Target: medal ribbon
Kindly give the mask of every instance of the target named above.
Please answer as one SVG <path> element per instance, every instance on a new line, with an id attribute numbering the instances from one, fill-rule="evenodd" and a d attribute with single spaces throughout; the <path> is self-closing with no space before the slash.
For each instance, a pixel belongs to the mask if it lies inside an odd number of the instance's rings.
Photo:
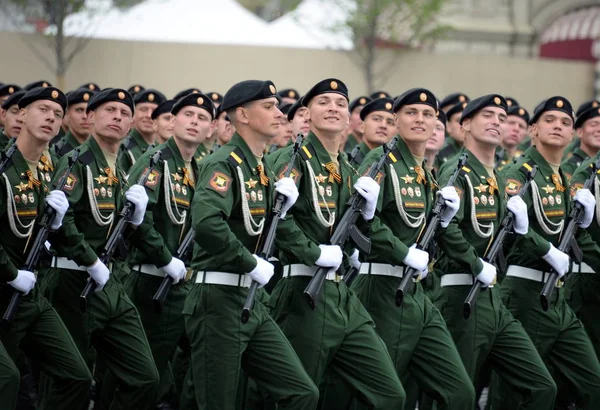
<path id="1" fill-rule="evenodd" d="M 190 177 L 190 173 L 188 169 L 185 167 L 181 169 L 183 174 L 183 185 L 187 185 L 192 188 L 194 188 L 194 182 L 192 178 Z"/>
<path id="2" fill-rule="evenodd" d="M 40 159 L 41 164 L 42 162 L 43 167 L 43 171 L 47 172 L 51 172 L 55 170 L 54 169 L 50 159 L 47 156 L 43 155 L 42 155 Z"/>
<path id="3" fill-rule="evenodd" d="M 492 196 L 493 195 L 495 191 L 499 191 L 499 187 L 498 187 L 496 179 L 492 177 L 488 177 L 486 181 L 488 182 L 489 186 L 489 192 Z"/>
<path id="4" fill-rule="evenodd" d="M 556 174 L 552 174 L 551 178 L 558 192 L 565 192 L 565 187 L 561 184 L 559 175 Z"/>
<path id="5" fill-rule="evenodd" d="M 268 186 L 269 182 L 269 179 L 264 172 L 264 169 L 262 164 L 260 164 L 256 167 L 256 171 L 259 173 L 260 179 L 260 183 L 264 186 Z"/>
<path id="6" fill-rule="evenodd" d="M 107 186 L 111 186 L 114 184 L 112 183 L 117 184 L 119 182 L 118 178 L 114 176 L 112 169 L 109 167 L 108 167 L 104 169 L 104 171 L 108 178 Z"/>
<path id="7" fill-rule="evenodd" d="M 425 185 L 426 183 L 425 171 L 424 170 L 421 166 L 415 166 L 415 168 L 414 169 L 417 174 L 417 176 L 416 183 Z"/>
<path id="8" fill-rule="evenodd" d="M 332 162 L 329 162 L 323 165 L 328 170 L 329 174 L 328 182 L 332 183 L 334 182 L 338 184 L 342 183 L 342 178 L 338 171 L 336 164 Z"/>
<path id="9" fill-rule="evenodd" d="M 35 187 L 39 187 L 41 184 L 41 182 L 35 178 L 34 179 L 33 174 L 31 170 L 27 170 L 26 173 L 26 174 L 28 178 L 28 189 L 32 189 Z"/>

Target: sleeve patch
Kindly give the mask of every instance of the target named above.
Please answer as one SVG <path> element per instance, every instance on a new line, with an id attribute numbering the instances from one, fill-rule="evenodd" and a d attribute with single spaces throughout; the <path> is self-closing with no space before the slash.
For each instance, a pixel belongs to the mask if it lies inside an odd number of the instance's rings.
<path id="1" fill-rule="evenodd" d="M 78 179 L 75 175 L 71 173 L 67 178 L 64 186 L 63 190 L 68 191 L 72 191 L 76 185 L 78 181 Z"/>
<path id="2" fill-rule="evenodd" d="M 505 192 L 509 195 L 514 195 L 518 194 L 519 191 L 522 186 L 521 182 L 515 179 L 510 178 L 506 180 L 506 185 Z"/>
<path id="3" fill-rule="evenodd" d="M 570 193 L 571 197 L 574 197 L 577 191 L 583 188 L 584 184 L 580 183 L 575 183 L 570 186 Z"/>
<path id="4" fill-rule="evenodd" d="M 153 170 L 148 176 L 147 180 L 146 181 L 145 186 L 149 188 L 153 188 L 157 186 L 158 183 L 160 178 L 160 174 L 155 170 Z M 148 167 L 144 169 L 144 173 L 148 171 Z"/>
<path id="5" fill-rule="evenodd" d="M 209 187 L 223 196 L 226 194 L 230 187 L 231 182 L 231 178 L 227 175 L 221 172 L 214 172 L 209 181 Z"/>
<path id="6" fill-rule="evenodd" d="M 297 185 L 302 174 L 298 169 L 294 167 L 291 172 L 290 174 L 290 178 L 292 178 Z M 283 170 L 279 173 L 278 178 L 280 179 L 285 177 L 285 174 L 289 166 L 287 163 Z"/>

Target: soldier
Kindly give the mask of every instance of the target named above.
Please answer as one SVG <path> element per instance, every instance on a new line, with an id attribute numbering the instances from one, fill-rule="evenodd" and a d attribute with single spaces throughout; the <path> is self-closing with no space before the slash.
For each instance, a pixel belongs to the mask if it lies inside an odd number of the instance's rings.
<path id="1" fill-rule="evenodd" d="M 580 142 L 579 147 L 573 149 L 572 154 L 569 159 L 562 162 L 561 167 L 566 176 L 569 181 L 577 168 L 587 159 L 596 155 L 600 149 L 600 108 L 596 107 L 592 107 L 587 110 L 580 113 L 575 122 L 574 127 L 579 137 Z"/>
<path id="2" fill-rule="evenodd" d="M 559 281 L 549 304 L 549 311 L 542 311 L 539 300 L 539 294 L 548 276 L 546 272 L 553 268 L 561 277 L 569 270 L 569 256 L 556 248 L 565 224 L 565 217 L 571 208 L 566 177 L 559 166 L 565 148 L 571 140 L 573 132 L 574 113 L 568 100 L 558 95 L 548 99 L 536 109 L 532 117 L 532 134 L 537 144 L 527 150 L 519 160 L 506 171 L 506 193 L 510 196 L 517 194 L 525 179 L 526 172 L 534 166 L 538 167 L 534 182 L 524 197 L 531 222 L 529 231 L 516 239 L 507 258 L 508 269 L 501 290 L 506 306 L 521 323 L 528 333 L 558 385 L 557 407 L 566 408 L 572 399 L 576 398 L 578 408 L 595 409 L 600 408 L 600 365 L 583 326 L 566 302 L 565 290 Z M 596 271 L 600 271 L 600 249 L 585 230 L 577 234 L 577 241 L 583 253 L 583 260 Z M 585 216 L 581 226 L 586 229 L 592 221 L 594 207 L 594 196 L 587 190 L 579 190 L 573 199 L 584 206 Z M 504 387 L 498 389 L 494 388 L 503 403 L 498 408 L 514 409 L 518 399 L 514 391 L 509 393 Z"/>
<path id="3" fill-rule="evenodd" d="M 221 107 L 236 127 L 237 132 L 230 141 L 201 163 L 192 206 L 192 225 L 195 230 L 195 247 L 191 265 L 194 270 L 196 283 L 188 294 L 183 311 L 192 351 L 189 377 L 193 382 L 197 404 L 182 403 L 181 409 L 210 409 L 231 410 L 235 408 L 240 368 L 260 384 L 275 401 L 290 409 L 309 410 L 317 407 L 318 391 L 306 373 L 291 346 L 270 316 L 266 307 L 257 299 L 248 322 L 240 324 L 240 313 L 252 279 L 264 286 L 273 274 L 273 266 L 254 253 L 272 202 L 274 190 L 285 196 L 283 216 L 296 201 L 298 193 L 291 178 L 283 178 L 276 182 L 273 174 L 262 164 L 262 154 L 269 139 L 273 138 L 278 130 L 282 114 L 277 108 L 276 89 L 271 81 L 248 80 L 234 85 L 225 95 Z"/>
<path id="4" fill-rule="evenodd" d="M 294 104 L 300 98 L 300 94 L 295 89 L 291 88 L 286 88 L 288 89 L 282 89 L 277 92 L 277 95 L 281 100 L 282 105 L 283 103 Z"/>
<path id="5" fill-rule="evenodd" d="M 293 104 L 288 113 L 288 119 L 292 124 L 292 137 L 295 142 L 295 138 L 298 134 L 302 134 L 304 136 L 308 135 L 310 128 L 306 116 L 307 112 L 307 108 L 302 106 L 301 98 Z"/>
<path id="6" fill-rule="evenodd" d="M 159 378 L 138 312 L 124 290 L 121 282 L 99 258 L 111 229 L 117 222 L 119 210 L 125 199 L 133 203 L 134 209 L 125 238 L 140 239 L 136 230 L 142 223 L 148 198 L 143 187 L 136 184 L 131 186 L 123 196 L 124 182 L 117 164 L 117 152 L 131 125 L 134 107 L 133 98 L 123 89 L 107 88 L 93 96 L 88 102 L 87 111 L 89 120 L 93 124 L 90 138 L 80 146 L 79 161 L 75 164 L 64 188 L 70 205 L 61 232 L 63 240 L 52 245 L 55 251 L 51 269 L 49 290 L 56 309 L 63 319 L 83 357 L 90 363 L 90 349 L 94 346 L 98 357 L 118 381 L 111 409 L 151 409 L 155 404 Z M 96 282 L 98 286 L 91 299 L 87 312 L 82 314 L 79 308 L 79 296 L 89 279 Z M 67 167 L 66 156 L 57 165 L 55 180 L 63 175 Z M 110 267 L 114 261 L 107 261 Z"/>
<path id="7" fill-rule="evenodd" d="M 91 124 L 88 119 L 86 108 L 89 100 L 96 93 L 86 88 L 81 88 L 67 94 L 68 106 L 67 112 L 65 116 L 65 120 L 69 125 L 69 130 L 61 140 L 53 146 L 53 152 L 57 159 L 59 159 L 86 141 L 90 134 Z"/>
<path id="8" fill-rule="evenodd" d="M 363 135 L 363 139 L 361 143 L 355 147 L 349 155 L 348 160 L 352 166 L 358 168 L 362 163 L 367 154 L 372 150 L 388 142 L 396 133 L 393 108 L 394 101 L 390 98 L 380 98 L 367 103 L 360 112 L 360 118 L 362 122 L 360 126 L 360 131 Z"/>
<path id="9" fill-rule="evenodd" d="M 420 282 L 427 274 L 429 259 L 427 252 L 417 249 L 415 244 L 427 220 L 427 215 L 433 207 L 435 183 L 431 175 L 424 170 L 423 163 L 427 141 L 431 138 L 436 122 L 437 100 L 429 90 L 418 88 L 406 91 L 395 100 L 393 108 L 400 140 L 389 156 L 379 178 L 381 189 L 377 207 L 378 211 L 369 231 L 371 242 L 371 254 L 362 256 L 363 262 L 360 267 L 360 275 L 352 286 L 375 322 L 375 328 L 387 347 L 399 377 L 404 384 L 410 377 L 414 378 L 422 391 L 438 400 L 438 408 L 462 410 L 474 408 L 475 391 L 440 312 L 425 295 Z M 400 308 L 395 307 L 396 290 L 407 266 L 422 272 Z M 446 228 L 458 210 L 460 200 L 454 187 L 446 187 L 439 191 L 447 206 L 442 217 L 441 228 Z M 359 174 L 365 174 L 373 162 L 382 155 L 382 148 L 377 148 L 367 155 L 359 170 Z"/>
<path id="10" fill-rule="evenodd" d="M 438 231 L 437 242 L 442 253 L 436 264 L 436 273 L 441 275 L 439 291 L 434 302 L 441 311 L 471 380 L 477 386 L 482 367 L 486 363 L 515 390 L 524 394 L 520 409 L 550 410 L 554 403 L 556 387 L 549 373 L 522 326 L 502 304 L 496 283 L 496 267 L 482 259 L 508 209 L 515 214 L 515 235 L 524 236 L 528 231 L 527 209 L 518 197 L 506 202 L 503 195 L 504 183 L 494 171 L 494 161 L 495 149 L 500 143 L 507 114 L 507 106 L 503 96 L 491 94 L 470 101 L 463 112 L 460 121 L 466 135 L 465 151 L 469 156 L 454 185 L 461 199 L 459 210 L 446 229 Z M 475 280 L 485 288 L 476 301 L 475 311 L 467 321 L 463 317 L 463 304 Z M 458 158 L 447 166 L 456 169 Z"/>
<path id="11" fill-rule="evenodd" d="M 577 133 L 574 133 L 573 138 L 565 150 L 565 154 L 563 160 L 563 161 L 569 159 L 573 155 L 573 151 L 580 146 L 580 140 L 578 137 Z M 584 102 L 580 105 L 577 110 L 575 114 L 576 119 L 585 111 L 591 108 L 596 108 L 600 106 L 600 101 L 595 99 Z"/>
<path id="12" fill-rule="evenodd" d="M 444 111 L 447 115 L 449 109 L 454 107 L 460 103 L 467 103 L 471 100 L 466 94 L 458 92 L 447 95 L 440 103 L 440 110 Z M 451 117 L 448 114 L 448 119 Z"/>
<path id="13" fill-rule="evenodd" d="M 373 100 L 366 96 L 360 96 L 352 101 L 349 106 L 350 115 L 348 127 L 345 131 L 346 135 L 346 141 L 344 145 L 344 151 L 349 154 L 354 148 L 356 146 L 362 142 L 362 134 L 360 130 L 361 122 L 360 115 L 361 109 L 369 102 Z"/>
<path id="14" fill-rule="evenodd" d="M 22 90 L 14 93 L 2 103 L 2 107 L 0 111 L 0 121 L 4 124 L 4 128 L 0 135 L 0 150 L 4 150 L 11 140 L 16 138 L 19 134 L 22 128 L 23 123 L 18 105 L 20 99 L 26 92 Z"/>
<path id="15" fill-rule="evenodd" d="M 176 100 L 167 100 L 162 103 L 152 112 L 151 118 L 154 122 L 154 125 L 156 129 L 157 137 L 157 142 L 161 144 L 165 143 L 173 134 L 173 123 L 174 117 L 171 112 Z"/>
<path id="16" fill-rule="evenodd" d="M 156 140 L 156 132 L 153 121 L 151 117 L 152 113 L 162 102 L 166 101 L 166 97 L 158 91 L 153 89 L 147 89 L 140 92 L 134 97 L 135 107 L 133 122 L 133 128 L 122 145 L 119 155 L 118 161 L 120 170 L 127 174 L 129 170 L 136 162 L 138 158 L 150 148 L 154 147 Z"/>
<path id="17" fill-rule="evenodd" d="M 271 154 L 275 152 L 279 149 L 289 145 L 293 143 L 293 133 L 291 123 L 288 119 L 287 116 L 292 105 L 293 104 L 287 103 L 283 103 L 277 108 L 282 112 L 283 116 L 281 122 L 278 133 L 270 142 L 270 146 L 268 150 L 268 154 Z"/>
<path id="18" fill-rule="evenodd" d="M 303 103 L 307 108 L 311 131 L 304 142 L 300 154 L 301 159 L 291 172 L 300 191 L 300 198 L 286 219 L 281 221 L 278 230 L 279 259 L 284 266 L 283 277 L 271 295 L 272 314 L 290 341 L 308 373 L 317 386 L 323 385 L 326 373 L 333 372 L 350 387 L 353 394 L 360 392 L 360 400 L 374 409 L 403 409 L 405 401 L 405 394 L 385 346 L 373 328 L 373 321 L 356 296 L 345 284 L 335 272 L 343 262 L 342 249 L 336 245 L 328 245 L 332 231 L 343 214 L 352 189 L 352 179 L 359 176 L 342 155 L 336 152 L 349 117 L 347 86 L 339 80 L 331 78 L 318 82 L 303 98 Z M 379 188 L 374 179 L 360 177 L 353 187 L 367 200 L 357 226 L 365 232 L 374 216 Z M 311 310 L 304 299 L 303 292 L 318 267 L 330 268 L 316 311 Z M 276 164 L 280 177 L 286 170 L 292 147 L 284 149 Z M 358 260 L 354 257 L 353 265 L 358 265 Z"/>
<path id="19" fill-rule="evenodd" d="M 437 178 L 440 165 L 438 154 L 444 143 L 446 124 L 447 119 L 445 111 L 438 110 L 438 115 L 432 136 L 427 141 L 425 152 L 425 167 L 432 175 L 436 180 Z"/>
<path id="20" fill-rule="evenodd" d="M 223 96 L 220 94 L 216 92 L 211 92 L 206 95 L 209 95 L 215 109 L 216 109 L 221 105 L 223 100 Z"/>
<path id="21" fill-rule="evenodd" d="M 523 152 L 519 149 L 519 145 L 525 140 L 527 133 L 528 125 L 530 118 L 529 113 L 522 107 L 514 104 L 508 108 L 506 126 L 506 132 L 502 140 L 501 145 L 497 151 L 496 165 L 497 171 L 501 172 L 506 166 L 510 164 L 516 159 L 521 156 Z"/>
<path id="22" fill-rule="evenodd" d="M 3 84 L 0 88 L 0 105 L 4 105 L 2 104 L 13 94 L 21 90 L 21 89 L 22 88 L 17 85 L 13 84 Z M 5 124 L 2 118 L 0 116 L 0 127 L 4 127 L 6 125 Z"/>
<path id="23" fill-rule="evenodd" d="M 440 168 L 444 167 L 445 162 L 461 153 L 462 153 L 464 141 L 465 138 L 463 132 L 460 122 L 462 112 L 467 107 L 467 102 L 461 102 L 450 108 L 446 113 L 447 119 L 446 131 L 447 133 L 446 145 L 442 148 L 438 154 L 438 159 L 440 164 Z M 442 175 L 442 171 L 440 171 L 440 175 Z"/>
<path id="24" fill-rule="evenodd" d="M 57 212 L 51 222 L 49 240 L 54 243 L 59 242 L 61 238 L 59 230 L 68 207 L 64 192 L 57 190 L 49 191 L 50 184 L 39 176 L 37 165 L 44 149 L 59 128 L 67 105 L 66 97 L 57 88 L 37 88 L 25 94 L 19 101 L 19 106 L 22 111 L 23 127 L 19 135 L 18 148 L 0 179 L 0 208 L 2 224 L 5 228 L 0 239 L 1 266 L 0 309 L 4 313 L 15 289 L 23 294 L 16 314 L 9 329 L 1 335 L 1 340 L 9 355 L 15 362 L 22 352 L 47 375 L 54 379 L 53 389 L 46 392 L 40 404 L 40 409 L 78 409 L 87 396 L 92 380 L 91 375 L 60 317 L 38 288 L 35 273 L 22 269 L 38 228 L 37 223 L 47 204 Z M 14 409 L 16 404 L 15 390 L 8 391 L 2 386 L 3 408 Z M 3 369 L 7 365 L 13 369 L 12 373 L 2 373 L 2 380 L 14 373 L 14 368 L 3 353 Z"/>
<path id="25" fill-rule="evenodd" d="M 231 123 L 230 119 L 227 116 L 226 112 L 222 111 L 219 106 L 216 110 L 216 123 L 214 132 L 216 135 L 216 140 L 215 144 L 219 147 L 223 146 L 229 142 L 235 132 L 235 127 Z"/>
<path id="26" fill-rule="evenodd" d="M 132 97 L 134 97 L 140 92 L 145 90 L 146 88 L 143 86 L 139 84 L 135 84 L 128 88 L 127 92 L 128 91 Z"/>

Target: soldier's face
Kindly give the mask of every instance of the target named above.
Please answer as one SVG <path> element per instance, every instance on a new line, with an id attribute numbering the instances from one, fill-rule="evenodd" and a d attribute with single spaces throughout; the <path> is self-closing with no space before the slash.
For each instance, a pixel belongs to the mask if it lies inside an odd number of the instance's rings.
<path id="1" fill-rule="evenodd" d="M 282 119 L 278 134 L 272 141 L 273 144 L 277 144 L 280 147 L 284 147 L 291 139 L 293 134 L 292 129 L 291 122 L 284 116 Z"/>
<path id="2" fill-rule="evenodd" d="M 348 100 L 343 96 L 336 93 L 327 93 L 316 96 L 310 101 L 307 114 L 307 119 L 311 127 L 318 131 L 322 131 L 330 133 L 340 133 L 345 130 L 349 123 L 350 114 L 348 110 Z"/>
<path id="3" fill-rule="evenodd" d="M 212 134 L 213 128 L 213 123 L 211 114 L 206 109 L 194 106 L 185 106 L 175 115 L 174 124 L 174 135 L 176 138 L 192 144 L 200 144 L 206 140 Z"/>
<path id="4" fill-rule="evenodd" d="M 594 150 L 600 150 L 600 117 L 595 117 L 589 119 L 585 121 L 583 125 L 577 130 L 582 144 L 587 146 Z"/>
<path id="5" fill-rule="evenodd" d="M 69 128 L 74 135 L 80 136 L 89 135 L 91 130 L 91 124 L 88 119 L 88 116 L 86 112 L 87 103 L 77 103 L 68 107 L 67 112 L 65 116 L 65 121 L 69 126 Z"/>
<path id="6" fill-rule="evenodd" d="M 155 125 L 160 143 L 162 143 L 169 139 L 173 135 L 174 125 L 174 116 L 170 113 L 163 113 L 157 117 L 155 121 Z"/>
<path id="7" fill-rule="evenodd" d="M 461 116 L 461 113 L 455 113 L 448 119 L 447 124 L 447 131 L 450 137 L 457 141 L 461 143 L 464 142 L 464 137 L 459 120 Z"/>
<path id="8" fill-rule="evenodd" d="M 360 113 L 362 110 L 364 106 L 357 106 L 359 107 L 355 107 L 350 116 L 349 128 L 350 132 L 358 134 L 359 136 L 362 135 L 361 127 L 362 123 L 362 121 L 360 117 Z"/>
<path id="9" fill-rule="evenodd" d="M 504 134 L 507 116 L 505 110 L 499 107 L 484 107 L 472 117 L 464 120 L 463 125 L 464 130 L 469 133 L 475 141 L 493 146 L 499 146 Z"/>
<path id="10" fill-rule="evenodd" d="M 0 117 L 2 121 L 5 125 L 5 133 L 8 137 L 12 138 L 16 138 L 19 134 L 21 130 L 23 124 L 21 116 L 19 110 L 18 105 L 14 104 L 6 110 L 4 109 L 0 109 Z"/>
<path id="11" fill-rule="evenodd" d="M 511 148 L 516 146 L 524 140 L 527 130 L 527 123 L 522 118 L 518 116 L 513 115 L 507 117 L 506 126 L 506 133 L 502 141 L 502 145 L 505 147 Z"/>
<path id="12" fill-rule="evenodd" d="M 225 145 L 231 138 L 234 132 L 231 132 L 232 128 L 231 122 L 227 118 L 227 114 L 223 111 L 216 120 L 216 124 L 215 131 L 217 135 L 217 142 L 221 145 Z"/>
<path id="13" fill-rule="evenodd" d="M 298 135 L 300 132 L 304 136 L 308 135 L 310 128 L 309 123 L 307 119 L 307 115 L 308 109 L 305 107 L 300 107 L 296 112 L 291 122 L 292 126 L 292 132 L 294 136 Z"/>
<path id="14" fill-rule="evenodd" d="M 395 120 L 395 115 L 385 111 L 374 111 L 376 112 L 369 113 L 361 126 L 363 133 L 363 139 L 370 149 L 380 146 L 388 142 L 396 133 Z"/>
<path id="15" fill-rule="evenodd" d="M 433 107 L 423 104 L 406 105 L 401 107 L 396 114 L 396 125 L 398 133 L 405 140 L 413 142 L 426 142 L 432 135 L 437 120 L 436 111 Z"/>
<path id="16" fill-rule="evenodd" d="M 273 97 L 251 102 L 244 107 L 238 107 L 238 120 L 243 120 L 248 126 L 259 134 L 266 136 L 269 139 L 274 138 L 278 133 L 283 115 L 278 106 L 278 100 L 274 97 Z"/>
<path id="17" fill-rule="evenodd" d="M 49 100 L 38 100 L 28 105 L 21 113 L 24 126 L 30 135 L 39 140 L 47 142 L 51 140 L 58 134 L 64 114 L 64 112 L 60 104 Z"/>
<path id="18" fill-rule="evenodd" d="M 548 111 L 543 113 L 537 121 L 532 127 L 532 132 L 536 137 L 536 142 L 542 144 L 559 148 L 565 147 L 571 142 L 573 131 L 573 120 L 565 113 L 561 111 Z"/>
<path id="19" fill-rule="evenodd" d="M 445 141 L 445 128 L 444 124 L 440 121 L 436 119 L 436 124 L 434 128 L 434 131 L 431 137 L 427 140 L 426 151 L 435 152 L 439 152 L 443 146 Z"/>
<path id="20" fill-rule="evenodd" d="M 127 136 L 132 124 L 133 115 L 131 110 L 127 104 L 114 101 L 115 102 L 108 102 L 99 106 L 95 110 L 88 113 L 88 118 L 92 125 L 92 132 L 99 137 L 107 141 L 112 143 L 123 140 Z"/>
<path id="21" fill-rule="evenodd" d="M 138 103 L 135 107 L 135 111 L 133 119 L 134 127 L 139 131 L 144 134 L 151 134 L 155 132 L 153 120 L 151 119 L 151 115 L 154 110 L 159 105 L 152 103 Z"/>

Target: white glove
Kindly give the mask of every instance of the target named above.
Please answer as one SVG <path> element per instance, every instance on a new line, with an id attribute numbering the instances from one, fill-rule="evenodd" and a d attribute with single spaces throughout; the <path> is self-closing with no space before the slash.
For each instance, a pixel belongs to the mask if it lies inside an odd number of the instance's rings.
<path id="1" fill-rule="evenodd" d="M 513 225 L 514 232 L 520 235 L 524 235 L 528 232 L 529 225 L 527 207 L 526 203 L 521 199 L 523 198 L 517 196 L 513 196 L 508 200 L 507 205 L 507 209 L 513 213 L 514 217 L 514 227 Z"/>
<path id="2" fill-rule="evenodd" d="M 248 275 L 255 281 L 259 283 L 259 288 L 265 286 L 270 280 L 274 273 L 274 266 L 270 263 L 261 258 L 256 255 L 253 255 L 257 262 L 256 266 Z"/>
<path id="3" fill-rule="evenodd" d="M 559 278 L 561 278 L 568 272 L 569 268 L 569 256 L 563 252 L 554 247 L 554 245 L 550 243 L 550 249 L 547 254 L 542 257 L 547 263 L 551 265 L 554 270 L 559 274 Z"/>
<path id="4" fill-rule="evenodd" d="M 18 270 L 17 277 L 13 280 L 8 282 L 9 285 L 26 295 L 34 288 L 36 282 L 36 278 L 35 274 L 29 271 L 25 270 Z"/>
<path id="5" fill-rule="evenodd" d="M 366 221 L 370 221 L 374 217 L 377 205 L 378 198 L 380 190 L 380 186 L 372 178 L 363 176 L 358 179 L 354 186 L 354 188 L 366 201 L 361 212 L 361 214 Z"/>
<path id="6" fill-rule="evenodd" d="M 352 254 L 350 255 L 349 260 L 350 263 L 352 267 L 358 270 L 359 268 L 360 270 L 361 263 L 359 260 L 359 253 L 358 249 L 354 249 Z"/>
<path id="7" fill-rule="evenodd" d="M 161 268 L 163 271 L 165 273 L 173 279 L 173 284 L 177 284 L 180 280 L 184 279 L 187 271 L 185 264 L 180 259 L 173 257 L 169 263 Z"/>
<path id="8" fill-rule="evenodd" d="M 483 265 L 483 270 L 476 276 L 476 280 L 482 283 L 482 287 L 487 287 L 492 284 L 493 284 L 497 274 L 495 266 L 479 258 Z"/>
<path id="9" fill-rule="evenodd" d="M 429 259 L 429 254 L 426 252 L 417 248 L 415 243 L 409 249 L 408 255 L 404 258 L 403 263 L 408 266 L 422 273 L 428 269 Z"/>
<path id="10" fill-rule="evenodd" d="M 54 217 L 49 228 L 53 230 L 57 230 L 61 227 L 63 219 L 69 207 L 69 203 L 63 191 L 59 190 L 52 190 L 45 199 L 47 204 L 55 210 L 56 212 Z"/>
<path id="11" fill-rule="evenodd" d="M 342 251 L 340 247 L 336 245 L 319 245 L 321 252 L 320 256 L 315 263 L 317 265 L 323 267 L 329 267 L 337 269 L 341 265 L 343 257 Z"/>
<path id="12" fill-rule="evenodd" d="M 440 217 L 440 224 L 443 228 L 447 228 L 451 220 L 455 216 L 459 209 L 460 205 L 460 199 L 458 194 L 455 188 L 451 186 L 448 186 L 441 189 L 438 193 L 445 201 L 446 206 Z"/>
<path id="13" fill-rule="evenodd" d="M 299 196 L 299 192 L 297 188 L 293 179 L 289 177 L 278 180 L 274 185 L 276 192 L 280 193 L 286 197 L 286 199 L 281 210 L 280 219 L 284 219 L 287 212 L 295 203 Z"/>
<path id="14" fill-rule="evenodd" d="M 148 197 L 144 187 L 138 184 L 134 184 L 125 194 L 126 199 L 132 202 L 135 206 L 135 207 L 130 220 L 131 224 L 135 226 L 139 226 L 143 221 L 145 213 L 149 198 Z"/>
<path id="15" fill-rule="evenodd" d="M 110 271 L 103 262 L 98 259 L 93 265 L 86 267 L 86 269 L 91 278 L 96 282 L 97 286 L 96 290 L 97 292 L 101 291 L 110 278 Z"/>
<path id="16" fill-rule="evenodd" d="M 573 200 L 581 204 L 584 209 L 584 215 L 579 225 L 581 228 L 585 229 L 589 227 L 592 222 L 594 214 L 595 204 L 596 206 L 594 195 L 587 189 L 579 189 L 573 198 Z"/>

